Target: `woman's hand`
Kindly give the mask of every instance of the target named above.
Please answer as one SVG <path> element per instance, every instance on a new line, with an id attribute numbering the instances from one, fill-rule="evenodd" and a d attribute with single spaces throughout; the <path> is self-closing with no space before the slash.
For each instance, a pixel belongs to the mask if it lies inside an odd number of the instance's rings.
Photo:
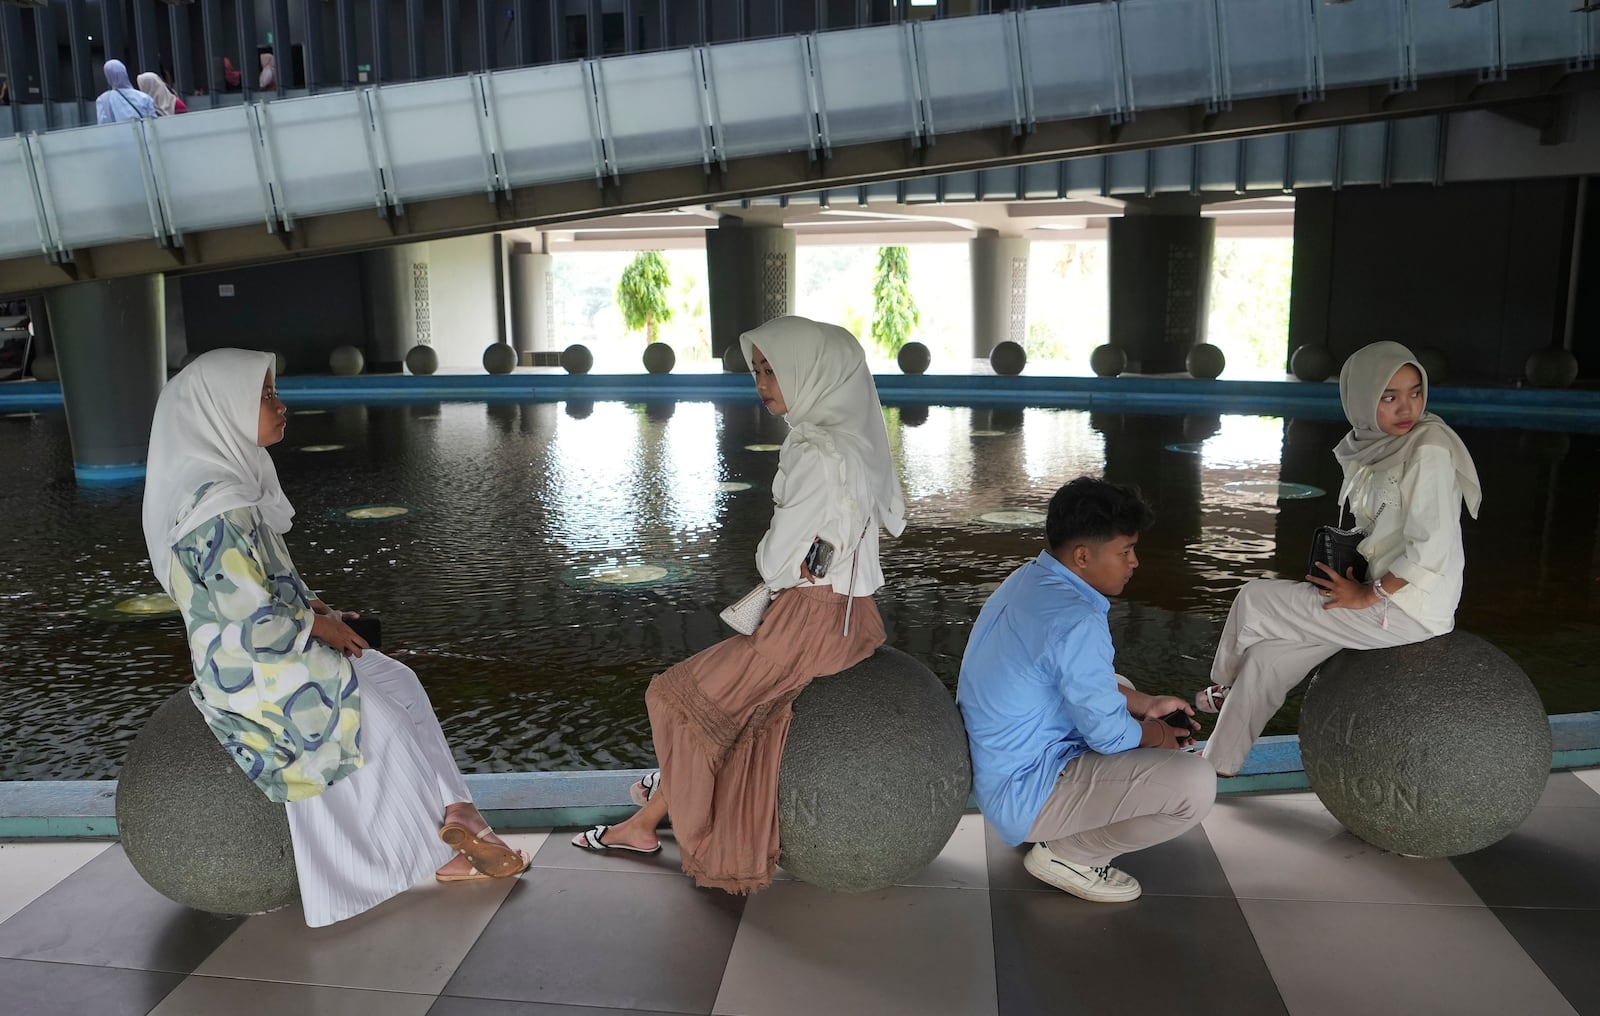
<path id="1" fill-rule="evenodd" d="M 1306 580 L 1318 586 L 1323 600 L 1323 609 L 1343 608 L 1348 609 L 1365 609 L 1377 603 L 1380 598 L 1370 586 L 1354 579 L 1353 568 L 1348 569 L 1345 576 L 1341 577 L 1327 564 L 1319 561 L 1314 565 L 1323 575 L 1306 575 Z"/>
<path id="2" fill-rule="evenodd" d="M 347 620 L 361 617 L 360 612 L 350 612 L 338 611 L 319 599 L 312 599 L 309 604 L 315 614 L 337 620 Z"/>
<path id="3" fill-rule="evenodd" d="M 361 657 L 363 651 L 369 647 L 365 640 L 346 625 L 341 617 L 330 610 L 326 613 L 316 612 L 313 621 L 312 636 L 345 656 Z"/>
<path id="4" fill-rule="evenodd" d="M 802 561 L 800 567 L 801 576 L 804 581 L 814 584 L 816 579 L 809 569 L 805 561 Z"/>

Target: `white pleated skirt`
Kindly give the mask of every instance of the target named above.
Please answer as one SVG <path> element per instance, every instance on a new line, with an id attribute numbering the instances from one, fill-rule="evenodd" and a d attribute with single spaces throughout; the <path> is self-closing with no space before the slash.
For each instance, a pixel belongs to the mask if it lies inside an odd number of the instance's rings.
<path id="1" fill-rule="evenodd" d="M 360 690 L 363 767 L 316 797 L 286 805 L 306 922 L 309 927 L 321 927 L 353 917 L 428 879 L 456 853 L 438 838 L 446 805 L 471 799 L 429 700 L 413 670 L 375 650 L 352 659 Z"/>

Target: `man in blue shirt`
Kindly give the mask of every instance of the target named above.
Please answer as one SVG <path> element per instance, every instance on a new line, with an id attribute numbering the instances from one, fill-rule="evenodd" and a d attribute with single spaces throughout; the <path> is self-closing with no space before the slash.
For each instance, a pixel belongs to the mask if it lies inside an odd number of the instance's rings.
<path id="1" fill-rule="evenodd" d="M 957 698 L 969 737 L 976 795 L 984 814 L 1008 843 L 1036 842 L 1023 864 L 1031 875 L 1086 900 L 1125 902 L 1140 896 L 1139 882 L 1109 864 L 1117 855 L 1165 842 L 1201 821 L 1215 799 L 1215 773 L 1205 758 L 1179 750 L 1192 742 L 1193 720 L 1180 730 L 1162 719 L 1176 711 L 1192 717 L 1192 709 L 1182 698 L 1141 694 L 1114 672 L 1107 597 L 1120 594 L 1137 566 L 1137 537 L 1153 518 L 1135 490 L 1082 476 L 1059 489 L 1050 502 L 1045 528 L 1049 549 L 1014 571 L 988 599 L 975 623 L 962 661 Z"/>

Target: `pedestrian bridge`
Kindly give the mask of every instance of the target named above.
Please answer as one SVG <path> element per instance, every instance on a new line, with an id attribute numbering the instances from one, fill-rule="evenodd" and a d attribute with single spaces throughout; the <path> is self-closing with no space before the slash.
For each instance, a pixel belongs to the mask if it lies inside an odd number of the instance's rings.
<path id="1" fill-rule="evenodd" d="M 1264 174 L 1249 171 L 1250 137 L 1328 126 L 1311 148 L 1334 162 L 1310 173 L 1309 185 L 1336 183 L 1344 125 L 1378 121 L 1387 146 L 1389 121 L 1452 110 L 1519 103 L 1590 87 L 1600 18 L 1573 10 L 1573 0 L 1521 0 L 1456 7 L 1451 0 L 1122 0 L 683 48 L 252 102 L 161 119 L 0 136 L 0 295 L 95 278 L 258 261 L 607 214 L 1186 145 L 1159 158 L 1192 171 L 1162 174 L 1146 161 L 1145 189 L 1245 190 Z M 1308 184 L 1295 170 L 1294 143 L 1279 140 L 1268 182 L 1283 189 Z M 1440 143 L 1436 117 L 1422 116 L 1420 139 Z M 1198 143 L 1216 138 L 1234 146 L 1205 153 Z M 1063 170 L 1048 197 L 1072 189 Z"/>

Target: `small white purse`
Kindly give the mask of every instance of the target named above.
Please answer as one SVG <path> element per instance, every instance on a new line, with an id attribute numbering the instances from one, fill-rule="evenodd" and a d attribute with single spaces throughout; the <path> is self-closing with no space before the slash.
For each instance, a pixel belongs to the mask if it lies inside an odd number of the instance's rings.
<path id="1" fill-rule="evenodd" d="M 778 594 L 761 584 L 719 613 L 720 618 L 738 633 L 752 636 L 760 624 L 768 607 Z"/>

